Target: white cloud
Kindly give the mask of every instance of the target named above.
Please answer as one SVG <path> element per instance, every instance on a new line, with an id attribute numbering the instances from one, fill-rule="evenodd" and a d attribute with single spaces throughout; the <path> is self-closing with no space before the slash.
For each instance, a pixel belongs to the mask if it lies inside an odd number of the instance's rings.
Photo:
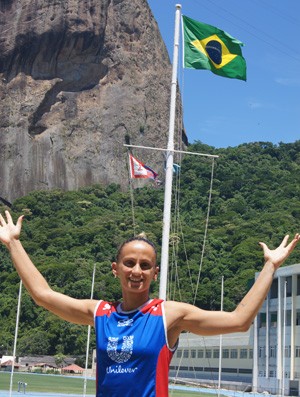
<path id="1" fill-rule="evenodd" d="M 277 83 L 284 86 L 296 87 L 300 87 L 300 79 L 294 78 L 276 78 L 275 81 Z"/>
<path id="2" fill-rule="evenodd" d="M 262 108 L 266 107 L 263 103 L 256 101 L 249 101 L 248 104 L 248 106 L 252 109 Z"/>

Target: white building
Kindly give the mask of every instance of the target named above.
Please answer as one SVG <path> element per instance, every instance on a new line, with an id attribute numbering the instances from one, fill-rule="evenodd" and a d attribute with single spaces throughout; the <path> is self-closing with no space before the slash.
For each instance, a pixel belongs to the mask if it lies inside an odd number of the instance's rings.
<path id="1" fill-rule="evenodd" d="M 252 392 L 268 392 L 272 394 L 291 396 L 300 396 L 300 263 L 295 265 L 279 268 L 276 273 L 269 293 L 254 322 L 254 326 L 246 333 L 223 335 L 222 340 L 221 380 L 224 387 L 233 388 L 232 383 L 241 382 L 241 388 L 252 382 Z M 171 376 L 190 378 L 199 380 L 205 383 L 213 379 L 214 385 L 218 381 L 220 341 L 218 337 L 200 337 L 190 334 L 181 334 L 178 350 L 171 363 Z"/>
<path id="2" fill-rule="evenodd" d="M 188 333 L 181 334 L 179 342 L 179 346 L 172 360 L 170 368 L 170 377 L 189 379 L 199 384 L 213 385 L 215 388 L 220 382 L 220 386 L 228 389 L 239 390 L 251 390 L 252 380 L 253 354 L 253 327 L 248 332 L 240 333 L 236 333 L 219 336 L 199 336 Z M 223 369 L 219 375 L 219 368 Z M 222 378 L 219 380 L 220 374 Z"/>
<path id="3" fill-rule="evenodd" d="M 269 293 L 255 321 L 255 325 L 253 355 L 254 364 L 253 369 L 253 390 L 258 392 L 267 391 L 273 394 L 300 396 L 300 390 L 299 384 L 300 376 L 300 263 L 295 265 L 279 268 L 276 273 Z"/>

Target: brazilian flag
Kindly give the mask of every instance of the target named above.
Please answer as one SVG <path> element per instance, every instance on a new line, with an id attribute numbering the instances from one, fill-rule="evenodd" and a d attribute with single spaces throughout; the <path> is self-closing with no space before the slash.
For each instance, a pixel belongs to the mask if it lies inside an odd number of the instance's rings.
<path id="1" fill-rule="evenodd" d="M 207 69 L 220 76 L 244 80 L 246 81 L 246 62 L 242 55 L 241 48 L 243 43 L 221 30 L 213 26 L 199 22 L 182 15 L 183 24 L 184 44 L 184 67 L 194 69 Z"/>

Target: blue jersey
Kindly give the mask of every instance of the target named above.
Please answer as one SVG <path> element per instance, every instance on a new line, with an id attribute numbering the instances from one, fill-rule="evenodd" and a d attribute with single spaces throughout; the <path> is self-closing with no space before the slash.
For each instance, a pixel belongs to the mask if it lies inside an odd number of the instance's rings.
<path id="1" fill-rule="evenodd" d="M 97 388 L 96 397 L 168 397 L 168 379 L 169 365 L 175 349 L 169 349 L 167 342 L 163 300 L 154 299 L 134 311 L 126 312 L 122 311 L 120 302 L 112 303 L 100 301 L 95 312 L 95 323 L 97 358 Z"/>

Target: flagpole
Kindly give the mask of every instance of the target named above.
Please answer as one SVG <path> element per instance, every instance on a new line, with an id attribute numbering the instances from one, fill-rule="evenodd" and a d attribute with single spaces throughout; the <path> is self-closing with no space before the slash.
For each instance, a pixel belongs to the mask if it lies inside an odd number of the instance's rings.
<path id="1" fill-rule="evenodd" d="M 22 284 L 23 286 L 22 280 L 20 280 L 19 287 L 18 302 L 17 309 L 16 322 L 14 340 L 13 352 L 12 367 L 10 376 L 10 380 L 9 397 L 13 396 L 12 395 L 13 381 L 15 362 L 16 362 L 16 350 L 18 335 L 19 322 L 20 314 L 21 303 L 22 291 Z"/>
<path id="2" fill-rule="evenodd" d="M 88 325 L 87 346 L 86 344 L 86 353 L 85 368 L 84 381 L 83 396 L 86 397 L 87 381 L 88 360 L 89 354 L 90 338 L 91 328 L 91 327 L 92 326 Z M 93 299 L 94 289 L 95 277 L 96 267 L 96 263 L 95 261 L 93 269 L 92 278 L 91 292 L 90 299 Z"/>
<path id="3" fill-rule="evenodd" d="M 171 218 L 171 207 L 172 185 L 173 172 L 174 140 L 175 117 L 177 82 L 178 55 L 179 49 L 179 31 L 180 25 L 181 5 L 176 3 L 175 24 L 174 38 L 173 61 L 171 91 L 171 93 L 169 127 L 169 133 L 167 150 L 166 167 L 165 182 L 164 205 L 163 223 L 162 242 L 161 262 L 160 271 L 160 280 L 159 297 L 165 300 L 166 298 L 168 272 L 169 250 L 169 241 Z"/>
<path id="4" fill-rule="evenodd" d="M 219 341 L 219 363 L 218 382 L 218 397 L 220 397 L 221 382 L 222 366 L 222 344 L 223 340 L 222 338 L 222 334 L 220 334 Z M 221 283 L 221 306 L 220 310 L 223 311 L 224 290 L 224 276 L 222 276 Z"/>

